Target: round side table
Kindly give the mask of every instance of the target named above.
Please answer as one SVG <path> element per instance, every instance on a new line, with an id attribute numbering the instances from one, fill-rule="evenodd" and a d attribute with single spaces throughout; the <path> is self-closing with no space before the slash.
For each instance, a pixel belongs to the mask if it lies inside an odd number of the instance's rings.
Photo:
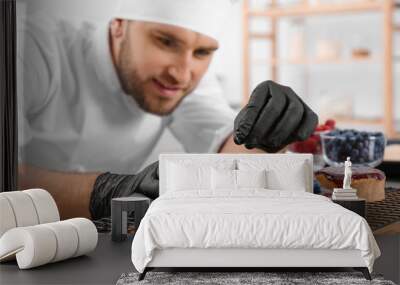
<path id="1" fill-rule="evenodd" d="M 112 199 L 111 204 L 111 217 L 112 229 L 111 233 L 113 241 L 122 241 L 127 238 L 128 216 L 132 211 L 134 215 L 134 222 L 136 230 L 139 226 L 140 222 L 144 216 L 151 202 L 151 199 L 141 194 L 136 193 L 128 197 L 124 197 L 116 198 Z"/>

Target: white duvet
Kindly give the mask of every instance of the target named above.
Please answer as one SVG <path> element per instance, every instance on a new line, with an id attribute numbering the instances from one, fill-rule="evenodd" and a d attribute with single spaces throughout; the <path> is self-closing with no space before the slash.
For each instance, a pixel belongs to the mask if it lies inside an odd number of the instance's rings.
<path id="1" fill-rule="evenodd" d="M 250 189 L 232 192 L 220 192 L 218 197 L 203 192 L 200 196 L 198 191 L 175 192 L 164 194 L 153 202 L 140 224 L 132 244 L 132 261 L 136 269 L 141 273 L 152 258 L 155 249 L 175 248 L 248 248 L 331 249 L 359 249 L 371 273 L 374 261 L 381 254 L 366 220 L 358 215 L 332 202 L 326 197 L 305 192 Z"/>

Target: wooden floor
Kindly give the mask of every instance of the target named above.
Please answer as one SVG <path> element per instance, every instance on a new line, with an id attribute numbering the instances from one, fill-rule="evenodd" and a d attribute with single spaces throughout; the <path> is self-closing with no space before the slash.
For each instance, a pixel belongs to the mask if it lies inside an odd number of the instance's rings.
<path id="1" fill-rule="evenodd" d="M 400 221 L 393 223 L 384 227 L 373 232 L 374 235 L 391 235 L 400 234 Z"/>
<path id="2" fill-rule="evenodd" d="M 392 144 L 394 145 L 390 145 L 386 146 L 385 151 L 384 160 L 387 161 L 400 161 L 400 144 Z"/>

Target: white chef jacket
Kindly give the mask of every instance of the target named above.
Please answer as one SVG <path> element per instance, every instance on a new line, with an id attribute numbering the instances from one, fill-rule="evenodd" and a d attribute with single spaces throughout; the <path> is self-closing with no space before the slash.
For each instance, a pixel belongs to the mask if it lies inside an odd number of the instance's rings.
<path id="1" fill-rule="evenodd" d="M 55 170 L 66 171 L 110 171 L 116 173 L 135 173 L 141 168 L 167 126 L 187 152 L 216 152 L 232 131 L 235 113 L 227 104 L 215 76 L 207 73 L 194 92 L 186 97 L 171 115 L 161 117 L 142 111 L 133 98 L 123 93 L 110 55 L 107 23 L 82 22 L 79 26 L 65 20 L 47 20 L 34 18 L 26 21 L 23 30 L 18 32 L 18 69 L 19 81 L 18 92 L 19 140 L 20 162 Z"/>

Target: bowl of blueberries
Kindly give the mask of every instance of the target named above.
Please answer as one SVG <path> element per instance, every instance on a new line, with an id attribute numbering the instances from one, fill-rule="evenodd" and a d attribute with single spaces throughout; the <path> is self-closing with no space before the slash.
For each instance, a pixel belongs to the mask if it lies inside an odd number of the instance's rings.
<path id="1" fill-rule="evenodd" d="M 353 165 L 364 165 L 372 167 L 375 167 L 381 163 L 383 159 L 386 142 L 385 135 L 381 132 L 373 132 L 359 131 L 352 129 L 336 129 L 320 135 L 321 139 L 324 161 L 331 166 L 342 166 L 347 157 L 350 157 Z"/>

